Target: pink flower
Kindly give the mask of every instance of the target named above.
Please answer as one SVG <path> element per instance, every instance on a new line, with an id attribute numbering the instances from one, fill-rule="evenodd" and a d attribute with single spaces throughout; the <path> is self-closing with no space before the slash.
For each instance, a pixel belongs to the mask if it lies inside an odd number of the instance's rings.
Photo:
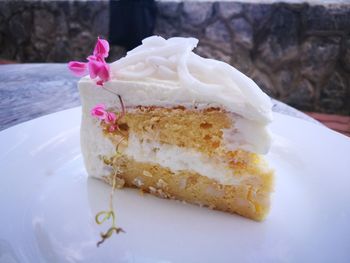
<path id="1" fill-rule="evenodd" d="M 98 73 L 99 78 L 104 81 L 108 81 L 110 77 L 110 68 L 108 64 L 106 62 L 100 69 Z"/>
<path id="2" fill-rule="evenodd" d="M 102 80 L 98 80 L 96 83 L 96 85 L 101 86 L 105 85 L 104 84 L 104 81 Z"/>
<path id="3" fill-rule="evenodd" d="M 94 49 L 93 55 L 97 57 L 101 57 L 104 58 L 108 57 L 109 49 L 109 44 L 107 40 L 101 39 L 98 36 L 98 39 L 96 45 Z"/>
<path id="4" fill-rule="evenodd" d="M 79 77 L 84 76 L 86 73 L 87 75 L 87 63 L 80 62 L 76 61 L 72 61 L 68 63 L 68 67 L 72 72 L 75 75 Z"/>
<path id="5" fill-rule="evenodd" d="M 111 125 L 109 128 L 109 132 L 114 132 L 116 130 L 116 126 L 115 125 Z"/>
<path id="6" fill-rule="evenodd" d="M 106 108 L 104 104 L 97 104 L 91 111 L 91 115 L 94 117 L 96 117 L 101 120 L 104 120 L 106 118 L 107 114 Z"/>
<path id="7" fill-rule="evenodd" d="M 114 124 L 117 118 L 116 117 L 115 113 L 111 112 L 107 112 L 105 119 L 105 122 L 109 124 Z"/>
<path id="8" fill-rule="evenodd" d="M 110 112 L 106 110 L 106 106 L 103 104 L 96 104 L 91 111 L 91 115 L 94 117 L 96 117 L 101 120 L 108 124 L 113 124 L 116 122 L 117 118 L 116 114 L 114 112 Z"/>
<path id="9" fill-rule="evenodd" d="M 74 61 L 69 62 L 68 66 L 75 76 L 82 76 L 86 74 L 88 69 L 91 80 L 97 78 L 96 84 L 102 87 L 104 83 L 110 79 L 110 66 L 106 63 L 105 59 L 108 55 L 109 51 L 109 45 L 107 41 L 103 39 L 98 38 L 97 42 L 92 55 L 87 58 L 88 62 L 86 63 Z"/>
<path id="10" fill-rule="evenodd" d="M 88 67 L 90 75 L 91 78 L 94 79 L 97 77 L 104 82 L 104 81 L 108 81 L 110 76 L 109 71 L 109 65 L 105 62 L 103 58 L 98 57 L 94 56 L 89 56 L 88 59 Z"/>

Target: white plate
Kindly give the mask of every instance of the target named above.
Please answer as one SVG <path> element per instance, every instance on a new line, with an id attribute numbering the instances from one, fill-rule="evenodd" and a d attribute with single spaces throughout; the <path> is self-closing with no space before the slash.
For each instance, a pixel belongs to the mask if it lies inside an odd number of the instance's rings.
<path id="1" fill-rule="evenodd" d="M 14 127 L 0 133 L 0 262 L 282 262 L 350 262 L 350 139 L 321 126 L 276 113 L 275 120 L 271 127 L 277 138 L 268 157 L 271 166 L 276 169 L 276 183 L 271 212 L 264 222 L 258 223 L 241 217 L 178 202 L 159 199 L 149 195 L 142 196 L 135 190 L 125 189 L 118 191 L 114 200 L 119 223 L 128 233 L 114 236 L 97 249 L 96 244 L 99 238 L 99 232 L 105 229 L 94 222 L 94 214 L 108 207 L 109 187 L 100 181 L 88 179 L 83 165 L 79 142 L 80 107 L 50 115 Z"/>

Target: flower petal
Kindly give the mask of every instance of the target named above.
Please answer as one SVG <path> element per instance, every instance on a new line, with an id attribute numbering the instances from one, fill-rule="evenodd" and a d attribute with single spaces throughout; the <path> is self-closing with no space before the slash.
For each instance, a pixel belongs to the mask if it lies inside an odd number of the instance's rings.
<path id="1" fill-rule="evenodd" d="M 91 55 L 87 57 L 87 59 L 89 62 L 92 61 L 96 61 L 97 60 L 96 56 L 92 55 Z"/>
<path id="2" fill-rule="evenodd" d="M 96 85 L 101 86 L 105 85 L 104 84 L 104 81 L 102 80 L 98 80 L 96 83 Z"/>
<path id="3" fill-rule="evenodd" d="M 101 109 L 105 110 L 106 108 L 105 104 L 101 103 L 97 104 L 96 104 L 93 109 Z"/>
<path id="4" fill-rule="evenodd" d="M 94 49 L 93 55 L 97 57 L 101 57 L 104 58 L 108 57 L 109 49 L 110 49 L 108 41 L 104 39 L 100 39 L 99 36 L 96 45 Z"/>
<path id="5" fill-rule="evenodd" d="M 116 130 L 116 126 L 115 125 L 111 125 L 109 128 L 109 132 L 114 132 Z"/>
<path id="6" fill-rule="evenodd" d="M 104 64 L 102 64 L 104 63 L 96 60 L 90 59 L 88 63 L 88 67 L 91 80 L 92 79 L 96 78 L 99 74 L 100 71 Z"/>
<path id="7" fill-rule="evenodd" d="M 106 81 L 108 81 L 110 77 L 110 69 L 108 64 L 104 63 L 100 68 L 100 69 L 98 73 L 98 77 L 99 76 L 101 80 Z"/>
<path id="8" fill-rule="evenodd" d="M 94 117 L 96 117 L 101 120 L 106 118 L 107 114 L 106 108 L 104 104 L 98 104 L 96 105 L 95 105 L 91 111 L 91 115 Z"/>
<path id="9" fill-rule="evenodd" d="M 86 73 L 87 75 L 87 64 L 82 62 L 74 61 L 72 61 L 68 63 L 68 67 L 71 72 L 75 75 L 79 77 L 84 76 Z"/>
<path id="10" fill-rule="evenodd" d="M 107 112 L 105 120 L 106 123 L 110 123 L 113 124 L 116 120 L 116 116 L 114 112 Z"/>

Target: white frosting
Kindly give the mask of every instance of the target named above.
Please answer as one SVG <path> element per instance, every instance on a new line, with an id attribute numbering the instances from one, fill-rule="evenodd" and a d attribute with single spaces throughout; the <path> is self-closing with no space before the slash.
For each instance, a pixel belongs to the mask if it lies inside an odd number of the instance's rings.
<path id="1" fill-rule="evenodd" d="M 153 36 L 143 40 L 142 45 L 127 53 L 127 56 L 111 64 L 112 78 L 114 80 L 120 80 L 135 83 L 141 82 L 145 85 L 149 84 L 147 92 L 148 98 L 144 101 L 139 100 L 139 104 L 148 105 L 154 104 L 163 106 L 165 101 L 169 104 L 192 104 L 195 102 L 202 104 L 211 104 L 218 105 L 247 119 L 258 122 L 264 125 L 271 121 L 272 115 L 271 108 L 272 106 L 270 98 L 255 84 L 255 82 L 233 67 L 225 63 L 216 60 L 203 58 L 193 53 L 192 50 L 196 47 L 198 40 L 194 38 L 183 38 L 177 37 L 166 40 L 157 36 Z M 132 86 L 128 89 L 131 94 L 135 92 L 136 100 L 138 93 Z M 112 81 L 110 86 L 107 81 L 106 87 L 113 87 Z M 159 84 L 158 88 L 153 89 L 154 84 Z"/>
<path id="2" fill-rule="evenodd" d="M 144 140 L 141 142 L 139 138 L 133 134 L 130 134 L 128 142 L 128 147 L 122 152 L 137 161 L 156 164 L 168 168 L 174 173 L 185 170 L 194 172 L 207 177 L 213 179 L 222 184 L 231 185 L 239 184 L 241 177 L 236 177 L 231 170 L 219 161 L 208 157 L 192 149 L 187 149 L 173 145 L 161 144 L 155 141 L 148 141 Z"/>
<path id="3" fill-rule="evenodd" d="M 97 120 L 91 117 L 90 112 L 91 107 L 87 106 L 90 105 L 88 98 L 85 98 L 87 103 L 85 103 L 83 98 L 82 117 L 81 128 L 80 132 L 81 138 L 81 149 L 85 165 L 88 175 L 94 177 L 101 178 L 101 176 L 107 176 L 111 174 L 111 170 L 107 169 L 107 167 L 102 160 L 101 157 L 104 156 L 110 157 L 115 155 L 116 151 L 116 147 L 112 143 L 103 133 L 101 128 Z"/>
<path id="4" fill-rule="evenodd" d="M 272 141 L 270 132 L 267 127 L 262 125 L 259 123 L 242 118 L 239 117 L 233 118 L 234 124 L 232 128 L 226 129 L 223 130 L 223 137 L 225 148 L 232 151 L 240 149 L 261 154 L 265 154 L 269 151 Z"/>

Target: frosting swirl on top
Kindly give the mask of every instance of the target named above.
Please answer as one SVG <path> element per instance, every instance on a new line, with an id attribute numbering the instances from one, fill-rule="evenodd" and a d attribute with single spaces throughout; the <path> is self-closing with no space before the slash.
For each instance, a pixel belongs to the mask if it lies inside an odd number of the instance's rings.
<path id="1" fill-rule="evenodd" d="M 196 97 L 204 98 L 209 102 L 214 102 L 224 106 L 228 110 L 233 112 L 247 119 L 261 123 L 267 123 L 271 121 L 272 117 L 272 104 L 270 98 L 258 87 L 254 81 L 233 67 L 226 63 L 211 59 L 202 58 L 191 51 L 198 45 L 198 40 L 194 38 L 190 38 L 174 37 L 167 40 L 158 36 L 153 36 L 143 40 L 141 45 L 128 52 L 127 56 L 111 64 L 111 68 L 112 78 L 129 81 L 164 81 L 174 83 L 184 90 L 184 95 L 189 92 Z"/>

